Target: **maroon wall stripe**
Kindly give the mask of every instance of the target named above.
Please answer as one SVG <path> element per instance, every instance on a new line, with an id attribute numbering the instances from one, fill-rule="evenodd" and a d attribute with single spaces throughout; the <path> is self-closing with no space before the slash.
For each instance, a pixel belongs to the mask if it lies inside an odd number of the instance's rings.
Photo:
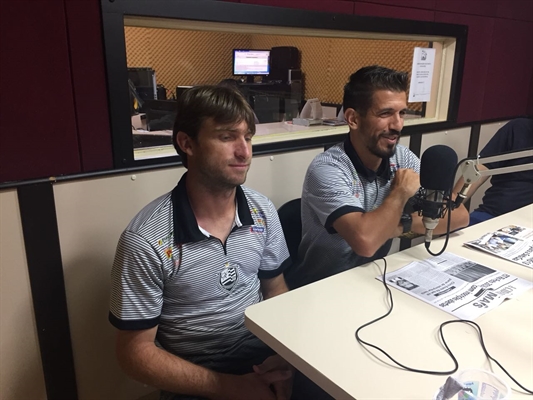
<path id="1" fill-rule="evenodd" d="M 240 3 L 279 7 L 294 8 L 298 9 L 320 11 L 338 13 L 353 14 L 353 5 L 351 1 L 333 0 L 329 0 L 326 2 L 322 0 L 241 0 Z"/>
<path id="2" fill-rule="evenodd" d="M 79 155 L 71 80 L 71 74 L 68 54 L 66 21 L 63 1 L 20 1 L 2 2 L 0 37 L 2 51 L 0 80 L 1 94 L 0 145 L 0 182 L 46 177 L 61 174 L 77 173 L 81 171 Z"/>
<path id="3" fill-rule="evenodd" d="M 78 124 L 78 136 L 80 144 L 82 167 L 82 172 L 89 172 L 113 168 L 111 136 L 109 122 L 107 93 L 100 11 L 99 3 L 95 1 L 66 0 L 66 10 L 69 39 L 69 51 L 72 68 L 72 81 L 74 89 L 75 105 Z"/>
<path id="4" fill-rule="evenodd" d="M 468 26 L 468 35 L 466 56 L 463 77 L 459 111 L 458 116 L 458 122 L 476 121 L 481 119 L 481 110 L 483 102 L 485 90 L 485 83 L 487 79 L 488 64 L 491 48 L 491 39 L 493 34 L 494 18 L 480 17 L 471 15 L 436 12 L 435 17 L 436 22 L 464 24 Z"/>
<path id="5" fill-rule="evenodd" d="M 486 62 L 488 66 L 487 81 L 477 83 L 485 86 L 485 90 L 481 118 L 484 119 L 525 114 L 530 91 L 531 76 L 533 69 L 533 22 L 519 21 L 503 19 L 495 19 L 490 58 Z"/>
<path id="6" fill-rule="evenodd" d="M 355 14 L 363 16 L 372 16 L 392 18 L 416 20 L 421 21 L 428 21 L 433 22 L 435 17 L 435 12 L 432 10 L 412 8 L 393 6 L 371 3 L 360 1 L 355 1 Z"/>

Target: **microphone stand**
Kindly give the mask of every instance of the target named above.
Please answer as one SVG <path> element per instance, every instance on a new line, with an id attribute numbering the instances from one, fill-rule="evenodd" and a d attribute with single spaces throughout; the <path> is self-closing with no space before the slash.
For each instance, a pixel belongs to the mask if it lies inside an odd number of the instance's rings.
<path id="1" fill-rule="evenodd" d="M 479 158 L 467 158 L 461 161 L 458 165 L 461 170 L 461 174 L 465 182 L 463 187 L 458 194 L 453 208 L 458 207 L 467 197 L 468 191 L 473 183 L 485 176 L 490 176 L 514 172 L 518 172 L 533 169 L 533 163 L 510 166 L 484 170 L 479 170 L 478 166 L 481 164 L 504 161 L 528 157 L 533 157 L 533 149 L 530 149 L 521 151 L 506 153 L 494 156 Z"/>
<path id="2" fill-rule="evenodd" d="M 429 249 L 430 245 L 430 241 L 425 241 L 425 248 L 432 256 L 437 256 L 443 253 L 446 249 L 449 238 L 451 222 L 451 211 L 459 206 L 466 200 L 468 192 L 472 184 L 484 176 L 490 176 L 520 171 L 533 170 L 533 163 L 529 163 L 505 167 L 483 170 L 479 170 L 478 165 L 487 163 L 512 160 L 527 157 L 533 157 L 533 149 L 529 149 L 521 151 L 506 153 L 488 157 L 467 158 L 459 162 L 456 166 L 454 172 L 454 177 L 461 168 L 461 174 L 465 182 L 464 186 L 458 193 L 455 201 L 451 201 L 451 196 L 447 199 L 448 221 L 447 220 L 446 238 L 442 249 L 438 253 L 434 253 Z M 451 187 L 450 194 L 453 190 L 453 182 Z"/>

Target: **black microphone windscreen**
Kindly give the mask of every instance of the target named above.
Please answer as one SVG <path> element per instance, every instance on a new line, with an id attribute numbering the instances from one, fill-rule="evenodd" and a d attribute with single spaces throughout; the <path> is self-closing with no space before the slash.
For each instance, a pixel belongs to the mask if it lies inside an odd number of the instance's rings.
<path id="1" fill-rule="evenodd" d="M 456 152 L 451 148 L 445 145 L 435 145 L 428 148 L 423 154 L 421 159 L 420 174 L 420 183 L 422 187 L 428 190 L 451 191 L 455 178 L 454 174 L 458 159 Z"/>

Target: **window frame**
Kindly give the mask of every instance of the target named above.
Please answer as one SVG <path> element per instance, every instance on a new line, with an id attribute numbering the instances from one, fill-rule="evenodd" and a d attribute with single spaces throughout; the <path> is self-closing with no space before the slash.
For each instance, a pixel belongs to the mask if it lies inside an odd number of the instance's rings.
<path id="1" fill-rule="evenodd" d="M 201 22 L 214 22 L 285 28 L 299 28 L 337 31 L 358 32 L 364 37 L 372 39 L 371 34 L 404 35 L 400 40 L 409 35 L 420 36 L 415 39 L 431 41 L 431 37 L 445 37 L 455 39 L 455 45 L 447 117 L 445 121 L 433 122 L 405 127 L 401 134 L 411 135 L 426 132 L 450 129 L 456 124 L 459 105 L 467 38 L 467 26 L 461 25 L 388 18 L 358 16 L 350 14 L 333 13 L 205 0 L 184 0 L 178 1 L 156 0 L 101 0 L 102 23 L 107 77 L 114 168 L 125 168 L 181 162 L 178 155 L 167 157 L 135 160 L 130 120 L 128 78 L 124 21 L 125 17 L 143 17 L 187 20 Z M 345 134 L 326 136 L 315 136 L 299 139 L 253 145 L 253 155 L 260 154 L 286 152 L 331 145 L 342 140 Z"/>

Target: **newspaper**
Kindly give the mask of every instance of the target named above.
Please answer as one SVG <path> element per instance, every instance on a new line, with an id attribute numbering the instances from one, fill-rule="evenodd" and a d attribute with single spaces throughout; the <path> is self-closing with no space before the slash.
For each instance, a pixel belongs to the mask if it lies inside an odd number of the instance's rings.
<path id="1" fill-rule="evenodd" d="M 476 240 L 464 243 L 468 247 L 473 247 L 527 267 L 533 268 L 533 229 L 515 225 L 509 225 L 494 232 L 488 233 Z"/>
<path id="2" fill-rule="evenodd" d="M 479 264 L 445 251 L 442 255 L 411 263 L 398 270 L 386 274 L 386 282 L 390 285 L 428 303 L 461 319 L 472 320 L 495 308 L 505 300 L 515 297 L 533 287 L 533 283 L 500 271 Z M 376 279 L 382 280 L 382 276 L 378 276 Z"/>

